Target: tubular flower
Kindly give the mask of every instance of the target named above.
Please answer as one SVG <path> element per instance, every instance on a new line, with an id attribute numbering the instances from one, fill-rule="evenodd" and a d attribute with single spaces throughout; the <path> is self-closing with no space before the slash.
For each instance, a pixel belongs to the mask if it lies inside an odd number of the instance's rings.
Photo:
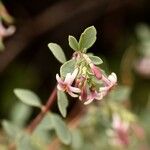
<path id="1" fill-rule="evenodd" d="M 96 76 L 96 78 L 100 80 L 102 78 L 102 74 L 100 68 L 99 68 L 93 64 L 91 63 L 90 65 L 92 73 Z"/>
<path id="2" fill-rule="evenodd" d="M 112 133 L 113 143 L 117 145 L 127 146 L 129 143 L 129 123 L 125 122 L 123 122 L 117 114 L 114 114 L 113 119 L 112 125 L 113 131 Z"/>
<path id="3" fill-rule="evenodd" d="M 72 96 L 73 97 L 79 97 L 80 100 L 84 102 L 85 105 L 89 104 L 93 101 L 96 100 L 100 100 L 104 98 L 108 93 L 112 87 L 116 84 L 117 80 L 117 77 L 115 73 L 111 73 L 108 77 L 103 74 L 100 68 L 95 65 L 92 61 L 89 56 L 84 53 L 79 52 L 75 52 L 73 55 L 72 60 L 75 60 L 76 64 L 72 67 L 79 69 L 75 69 L 72 74 L 68 72 L 64 80 L 60 78 L 58 74 L 57 73 L 56 78 L 58 82 L 57 88 L 62 91 L 66 92 Z M 73 87 L 72 85 L 73 83 Z"/>
<path id="4" fill-rule="evenodd" d="M 103 97 L 102 93 L 100 91 L 99 93 L 95 90 L 91 90 L 89 94 L 88 93 L 87 101 L 83 103 L 86 105 L 91 103 L 94 99 L 97 100 L 101 100 Z"/>
<path id="5" fill-rule="evenodd" d="M 102 92 L 104 92 L 108 93 L 110 89 L 111 91 L 112 87 L 116 85 L 117 81 L 117 77 L 115 73 L 111 73 L 108 77 L 108 78 L 103 75 L 102 76 L 102 81 L 104 82 L 105 86 L 100 88 L 101 93 Z"/>
<path id="6" fill-rule="evenodd" d="M 56 78 L 58 83 L 57 88 L 62 91 L 66 91 L 67 93 L 73 97 L 78 97 L 78 94 L 73 94 L 76 93 L 80 93 L 81 91 L 79 88 L 75 87 L 72 86 L 73 83 L 78 73 L 78 69 L 75 69 L 71 75 L 71 73 L 67 73 L 67 74 L 64 80 L 60 78 L 58 74 L 56 74 Z"/>

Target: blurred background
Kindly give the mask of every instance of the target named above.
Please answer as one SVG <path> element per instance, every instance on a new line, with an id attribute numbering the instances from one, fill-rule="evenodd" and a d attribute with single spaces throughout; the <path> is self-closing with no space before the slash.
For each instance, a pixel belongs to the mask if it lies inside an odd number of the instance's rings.
<path id="1" fill-rule="evenodd" d="M 129 101 L 126 105 L 135 113 L 142 117 L 146 115 L 150 112 L 150 25 L 149 27 L 150 19 L 150 0 L 56 0 L 10 0 L 3 0 L 3 3 L 9 13 L 14 19 L 13 23 L 16 28 L 16 32 L 11 36 L 5 39 L 4 40 L 5 49 L 0 54 L 0 119 L 11 119 L 11 113 L 17 103 L 17 99 L 13 93 L 13 88 L 27 88 L 32 90 L 40 96 L 44 103 L 55 85 L 56 84 L 55 75 L 59 70 L 60 65 L 50 52 L 47 46 L 48 42 L 55 42 L 62 46 L 69 60 L 73 52 L 68 45 L 68 35 L 72 35 L 78 38 L 85 28 L 92 25 L 96 26 L 97 32 L 97 40 L 94 46 L 89 51 L 99 56 L 104 59 L 104 66 L 109 74 L 111 71 L 116 72 L 118 79 L 118 85 L 123 85 L 127 86 L 131 89 L 129 97 Z M 150 120 L 146 117 L 145 124 L 150 126 Z M 33 116 L 38 112 L 35 109 L 32 114 Z M 54 107 L 54 112 L 58 109 Z"/>

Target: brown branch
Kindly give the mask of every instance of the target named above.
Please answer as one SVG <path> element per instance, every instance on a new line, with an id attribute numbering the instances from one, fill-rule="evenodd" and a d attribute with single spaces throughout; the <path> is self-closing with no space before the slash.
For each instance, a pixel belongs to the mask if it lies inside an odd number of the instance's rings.
<path id="1" fill-rule="evenodd" d="M 48 100 L 45 106 L 44 105 L 41 111 L 29 125 L 27 128 L 27 132 L 31 134 L 32 134 L 32 133 L 36 128 L 38 125 L 43 119 L 49 110 L 50 108 L 53 104 L 56 98 L 57 91 L 56 87 L 55 87 Z"/>
<path id="2" fill-rule="evenodd" d="M 1 54 L 0 55 L 0 72 L 1 72 L 14 60 L 16 56 L 26 48 L 30 43 L 33 40 L 38 36 L 54 29 L 54 27 L 58 26 L 72 18 L 77 16 L 80 15 L 80 18 L 84 18 L 84 19 L 88 18 L 89 22 L 98 15 L 94 14 L 95 10 L 99 11 L 96 13 L 100 12 L 99 9 L 101 5 L 105 0 L 93 0 L 95 1 L 88 0 L 84 0 L 80 1 L 80 0 L 73 1 L 67 0 L 63 0 L 65 1 L 58 2 L 52 6 L 51 6 L 46 10 L 42 13 L 34 18 L 28 19 L 30 20 L 25 20 L 25 21 L 20 28 L 18 26 L 16 34 L 12 37 L 5 43 L 6 47 L 5 51 Z M 87 16 L 87 13 L 91 14 Z"/>

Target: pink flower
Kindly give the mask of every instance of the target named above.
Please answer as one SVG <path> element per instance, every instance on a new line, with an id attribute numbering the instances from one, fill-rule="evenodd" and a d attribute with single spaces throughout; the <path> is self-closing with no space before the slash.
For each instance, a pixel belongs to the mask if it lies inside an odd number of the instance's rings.
<path id="1" fill-rule="evenodd" d="M 1 21 L 0 22 L 0 38 L 2 38 L 12 35 L 15 31 L 15 27 L 14 26 L 10 26 L 6 29 L 3 25 Z"/>
<path id="2" fill-rule="evenodd" d="M 114 144 L 127 146 L 129 143 L 129 124 L 127 122 L 123 122 L 117 114 L 114 114 L 113 117 L 112 128 L 113 126 L 113 140 Z"/>
<path id="3" fill-rule="evenodd" d="M 117 77 L 115 73 L 110 73 L 112 74 L 108 76 L 108 78 L 103 75 L 102 76 L 102 81 L 104 82 L 105 86 L 100 88 L 101 93 L 102 92 L 104 92 L 108 93 L 108 92 L 117 82 Z"/>
<path id="4" fill-rule="evenodd" d="M 100 100 L 104 97 L 103 96 L 101 92 L 99 93 L 95 90 L 90 90 L 90 92 L 87 97 L 87 101 L 83 103 L 86 105 L 89 104 L 94 100 Z"/>
<path id="5" fill-rule="evenodd" d="M 90 63 L 91 70 L 92 72 L 96 77 L 96 78 L 100 80 L 102 78 L 102 74 L 100 68 L 99 68 L 92 63 Z"/>
<path id="6" fill-rule="evenodd" d="M 78 73 L 78 69 L 75 69 L 71 75 L 71 73 L 67 73 L 67 74 L 64 80 L 60 78 L 58 74 L 56 74 L 56 77 L 58 84 L 57 86 L 58 90 L 65 91 L 70 95 L 73 97 L 78 97 L 78 95 L 73 93 L 80 93 L 81 91 L 79 88 L 75 87 L 72 86 L 73 83 Z"/>

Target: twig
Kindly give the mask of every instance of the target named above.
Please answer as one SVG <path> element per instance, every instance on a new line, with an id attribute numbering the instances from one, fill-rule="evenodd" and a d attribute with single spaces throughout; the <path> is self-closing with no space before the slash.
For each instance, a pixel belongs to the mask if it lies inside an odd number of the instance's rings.
<path id="1" fill-rule="evenodd" d="M 53 104 L 56 98 L 57 91 L 56 87 L 55 87 L 48 100 L 45 106 L 44 105 L 41 111 L 29 125 L 27 128 L 27 132 L 31 134 L 32 134 L 32 133 L 36 128 L 38 125 L 42 120 L 45 116 L 49 110 L 50 108 Z"/>

